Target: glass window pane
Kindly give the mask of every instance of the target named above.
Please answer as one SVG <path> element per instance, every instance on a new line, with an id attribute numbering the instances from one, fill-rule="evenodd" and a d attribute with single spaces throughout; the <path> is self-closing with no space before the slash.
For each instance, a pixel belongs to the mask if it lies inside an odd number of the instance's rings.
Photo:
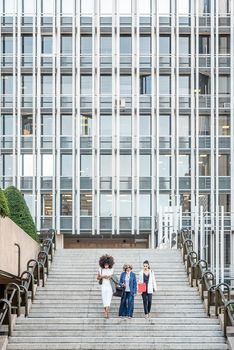
<path id="1" fill-rule="evenodd" d="M 90 155 L 82 154 L 80 157 L 80 176 L 85 177 L 92 177 L 92 155 Z"/>
<path id="2" fill-rule="evenodd" d="M 159 39 L 159 53 L 162 54 L 166 55 L 171 53 L 171 37 L 169 36 L 160 36 Z"/>
<path id="3" fill-rule="evenodd" d="M 231 88 L 230 81 L 231 83 L 230 76 L 228 76 L 222 75 L 224 76 L 219 76 L 219 93 L 222 94 L 230 94 Z"/>
<path id="4" fill-rule="evenodd" d="M 210 52 L 210 36 L 200 35 L 199 38 L 199 53 L 202 54 L 209 54 Z"/>
<path id="5" fill-rule="evenodd" d="M 160 75 L 159 80 L 159 94 L 166 95 L 170 95 L 171 93 L 171 83 L 170 76 L 166 75 Z"/>
<path id="6" fill-rule="evenodd" d="M 202 135 L 210 135 L 210 116 L 204 115 L 203 117 L 202 114 L 199 118 L 199 134 Z"/>
<path id="7" fill-rule="evenodd" d="M 160 115 L 159 118 L 159 135 L 162 136 L 170 136 L 171 134 L 170 115 Z"/>
<path id="8" fill-rule="evenodd" d="M 61 115 L 61 132 L 60 132 L 62 136 L 72 136 L 72 116 L 70 115 Z"/>
<path id="9" fill-rule="evenodd" d="M 120 95 L 131 95 L 132 91 L 132 77 L 130 76 L 121 75 L 120 78 Z"/>
<path id="10" fill-rule="evenodd" d="M 210 13 L 211 9 L 210 2 L 210 0 L 199 0 L 199 13 L 201 14 L 205 14 Z"/>
<path id="11" fill-rule="evenodd" d="M 112 175 L 112 155 L 101 155 L 100 158 L 100 176 L 103 177 L 111 177 Z"/>
<path id="12" fill-rule="evenodd" d="M 100 12 L 101 16 L 103 14 L 112 14 L 112 0 L 100 0 Z"/>
<path id="13" fill-rule="evenodd" d="M 73 0 L 61 0 L 61 13 L 66 15 L 67 14 L 72 15 L 74 12 L 74 5 Z"/>
<path id="14" fill-rule="evenodd" d="M 90 75 L 82 75 L 81 78 L 81 94 L 91 95 L 92 93 L 92 76 Z"/>
<path id="15" fill-rule="evenodd" d="M 159 158 L 159 168 L 160 176 L 163 177 L 161 176 L 165 177 L 169 177 L 171 175 L 170 173 L 171 157 L 168 155 L 160 155 Z"/>
<path id="16" fill-rule="evenodd" d="M 53 120 L 51 115 L 43 115 L 41 118 L 41 134 L 44 136 L 51 136 L 53 133 Z"/>
<path id="17" fill-rule="evenodd" d="M 33 176 L 34 172 L 33 165 L 33 158 L 34 158 L 32 154 L 23 154 L 25 155 L 21 155 L 21 176 Z"/>
<path id="18" fill-rule="evenodd" d="M 230 155 L 224 154 L 219 154 L 219 176 L 230 176 Z"/>
<path id="19" fill-rule="evenodd" d="M 13 116 L 11 115 L 2 115 L 0 119 L 1 123 L 1 125 L 0 129 L 1 135 L 8 136 L 12 136 L 13 134 Z"/>
<path id="20" fill-rule="evenodd" d="M 110 36 L 101 36 L 100 39 L 100 54 L 103 55 L 111 55 L 112 53 L 112 37 Z"/>
<path id="21" fill-rule="evenodd" d="M 72 85 L 72 76 L 70 75 L 62 75 L 61 78 L 61 94 L 70 95 L 72 95 L 72 90 L 73 92 Z"/>
<path id="22" fill-rule="evenodd" d="M 16 12 L 16 8 L 17 0 L 10 0 L 12 1 L 6 0 L 1 0 L 0 2 L 0 6 L 2 11 L 1 12 L 7 15 L 11 15 Z"/>
<path id="23" fill-rule="evenodd" d="M 3 176 L 12 176 L 13 172 L 13 156 L 11 155 L 4 155 L 2 156 L 3 158 L 3 173 L 2 171 Z"/>
<path id="24" fill-rule="evenodd" d="M 104 75 L 100 76 L 100 93 L 103 94 L 108 95 L 112 94 L 112 76 L 110 75 Z"/>
<path id="25" fill-rule="evenodd" d="M 103 217 L 111 217 L 112 215 L 112 195 L 106 194 L 101 194 L 100 197 L 100 216 Z"/>
<path id="26" fill-rule="evenodd" d="M 159 1 L 157 2 L 158 6 L 158 10 L 159 14 L 170 14 L 170 0 L 162 0 L 164 1 Z"/>
<path id="27" fill-rule="evenodd" d="M 151 134 L 151 116 L 149 115 L 140 115 L 139 126 L 140 137 L 141 136 L 150 136 Z"/>
<path id="28" fill-rule="evenodd" d="M 140 76 L 140 94 L 151 94 L 151 75 L 143 75 L 145 76 Z"/>
<path id="29" fill-rule="evenodd" d="M 53 198 L 52 194 L 48 193 L 50 194 L 42 194 L 41 197 L 41 215 L 44 216 L 52 216 L 53 214 Z"/>
<path id="30" fill-rule="evenodd" d="M 43 154 L 42 157 L 42 165 L 41 174 L 42 176 L 51 177 L 53 176 L 53 155 L 49 154 Z"/>
<path id="31" fill-rule="evenodd" d="M 1 52 L 4 54 L 8 54 L 6 53 L 12 54 L 13 52 L 13 38 L 12 36 L 4 35 L 1 38 Z"/>
<path id="32" fill-rule="evenodd" d="M 182 137 L 188 137 L 190 134 L 190 117 L 187 115 L 180 115 L 179 118 L 179 136 Z"/>
<path id="33" fill-rule="evenodd" d="M 199 175 L 202 176 L 210 176 L 210 155 L 206 154 L 200 154 L 199 159 Z"/>
<path id="34" fill-rule="evenodd" d="M 190 93 L 190 77 L 188 76 L 179 76 L 179 94 L 182 95 L 189 95 Z"/>
<path id="35" fill-rule="evenodd" d="M 189 10 L 190 0 L 177 0 L 176 5 L 177 3 L 177 12 L 180 14 L 189 14 Z"/>
<path id="36" fill-rule="evenodd" d="M 80 195 L 80 215 L 83 216 L 92 216 L 92 194 L 90 193 L 84 193 Z"/>
<path id="37" fill-rule="evenodd" d="M 139 212 L 141 217 L 150 217 L 151 215 L 151 195 L 149 194 L 140 194 L 139 197 Z"/>
<path id="38" fill-rule="evenodd" d="M 60 175 L 66 177 L 71 177 L 72 175 L 72 155 L 68 154 L 64 154 L 62 155 L 61 156 L 61 162 Z"/>
<path id="39" fill-rule="evenodd" d="M 100 118 L 100 135 L 103 136 L 111 136 L 112 134 L 112 116 L 110 115 L 101 115 Z"/>
<path id="40" fill-rule="evenodd" d="M 81 13 L 84 14 L 92 14 L 93 12 L 93 0 L 81 0 Z"/>
<path id="41" fill-rule="evenodd" d="M 61 194 L 61 204 L 60 215 L 65 216 L 72 216 L 72 194 L 68 193 L 63 193 L 65 194 Z"/>
<path id="42" fill-rule="evenodd" d="M 92 116 L 88 115 L 81 115 L 80 120 L 80 128 L 81 136 L 90 136 L 92 133 Z"/>
<path id="43" fill-rule="evenodd" d="M 22 38 L 22 53 L 25 54 L 32 54 L 33 50 L 33 39 L 31 35 L 23 35 Z"/>
<path id="44" fill-rule="evenodd" d="M 228 35 L 220 35 L 219 38 L 219 53 L 222 54 L 230 54 L 230 36 Z"/>
<path id="45" fill-rule="evenodd" d="M 140 16 L 142 14 L 150 14 L 151 12 L 151 0 L 147 0 L 141 1 L 143 0 L 138 0 L 138 7 Z"/>
<path id="46" fill-rule="evenodd" d="M 27 15 L 29 14 L 33 14 L 35 11 L 35 0 L 22 0 L 22 13 Z M 11 0 L 7 0 L 10 2 L 11 2 Z"/>
<path id="47" fill-rule="evenodd" d="M 131 136 L 132 132 L 131 129 L 132 125 L 131 116 L 129 115 L 130 116 L 121 115 L 120 118 L 120 136 Z"/>
<path id="48" fill-rule="evenodd" d="M 92 55 L 92 36 L 90 35 L 82 35 L 80 38 L 80 53 L 83 55 Z"/>
<path id="49" fill-rule="evenodd" d="M 132 205 L 131 194 L 120 194 L 119 212 L 120 217 L 131 217 L 132 213 L 131 206 Z"/>
<path id="50" fill-rule="evenodd" d="M 42 13 L 45 14 L 52 15 L 53 13 L 53 7 L 54 5 L 53 0 L 41 0 L 42 2 Z"/>
<path id="51" fill-rule="evenodd" d="M 131 177 L 132 173 L 132 163 L 131 165 L 132 160 L 132 156 L 130 155 L 120 155 L 120 177 Z"/>
<path id="52" fill-rule="evenodd" d="M 8 75 L 2 75 L 1 77 L 2 93 L 8 95 L 12 95 L 13 93 L 13 77 Z"/>
<path id="53" fill-rule="evenodd" d="M 61 38 L 61 54 L 65 55 L 69 55 L 72 54 L 72 36 L 70 35 L 62 35 Z"/>
<path id="54" fill-rule="evenodd" d="M 43 96 L 44 95 L 52 95 L 53 86 L 53 82 L 52 77 L 51 75 L 42 75 L 41 78 L 42 84 L 41 88 Z"/>
<path id="55" fill-rule="evenodd" d="M 140 55 L 145 55 L 143 56 L 151 55 L 151 36 L 140 36 Z"/>
<path id="56" fill-rule="evenodd" d="M 230 116 L 228 115 L 219 115 L 219 135 L 226 136 L 230 135 Z"/>
<path id="57" fill-rule="evenodd" d="M 139 158 L 139 176 L 142 177 L 150 177 L 151 175 L 151 155 L 140 155 Z"/>
<path id="58" fill-rule="evenodd" d="M 120 38 L 120 55 L 124 55 L 126 54 L 130 55 L 132 52 L 132 37 L 127 35 L 121 35 Z"/>
<path id="59" fill-rule="evenodd" d="M 52 47 L 53 49 L 53 45 L 52 36 L 49 36 L 45 35 L 47 36 L 42 36 L 42 44 L 41 46 L 42 54 L 52 54 L 53 52 Z"/>
<path id="60" fill-rule="evenodd" d="M 25 136 L 30 135 L 34 134 L 33 133 L 33 122 L 32 115 L 22 115 L 21 122 L 21 135 Z"/>
<path id="61" fill-rule="evenodd" d="M 132 3 L 131 5 L 131 0 L 118 0 L 119 8 L 119 13 L 122 15 L 129 14 L 127 15 L 131 14 L 131 9 Z"/>
<path id="62" fill-rule="evenodd" d="M 190 54 L 190 37 L 188 36 L 179 36 L 179 51 L 180 55 L 185 55 Z"/>
<path id="63" fill-rule="evenodd" d="M 190 156 L 188 155 L 179 155 L 178 166 L 178 176 L 180 177 L 189 176 L 190 174 Z"/>

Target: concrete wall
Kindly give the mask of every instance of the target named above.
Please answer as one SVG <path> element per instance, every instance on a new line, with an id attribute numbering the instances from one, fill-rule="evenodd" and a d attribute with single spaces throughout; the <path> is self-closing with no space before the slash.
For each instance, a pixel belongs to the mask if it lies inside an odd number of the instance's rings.
<path id="1" fill-rule="evenodd" d="M 32 258 L 36 258 L 40 248 L 37 242 L 36 242 L 27 234 L 12 221 L 8 218 L 0 218 L 0 269 L 18 276 L 18 248 L 14 244 L 16 243 L 20 245 L 21 251 L 21 261 L 20 268 L 21 274 L 26 268 L 28 260 Z"/>

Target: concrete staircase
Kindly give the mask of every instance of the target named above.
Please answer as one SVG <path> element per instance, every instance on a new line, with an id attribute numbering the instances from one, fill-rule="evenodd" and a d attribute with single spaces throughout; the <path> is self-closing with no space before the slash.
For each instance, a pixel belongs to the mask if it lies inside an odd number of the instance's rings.
<path id="1" fill-rule="evenodd" d="M 103 314 L 100 287 L 96 280 L 99 256 L 108 251 L 104 250 L 57 250 L 45 289 L 41 287 L 37 290 L 36 298 L 28 318 L 20 317 L 17 322 L 13 335 L 9 340 L 8 350 L 68 350 L 85 349 L 90 350 L 153 349 L 168 349 L 181 350 L 210 349 L 223 350 L 228 348 L 222 333 L 218 320 L 208 318 L 196 289 L 189 286 L 181 256 L 179 251 L 163 249 L 164 250 L 107 250 L 116 258 L 115 271 L 118 275 L 122 270 L 123 263 L 132 263 L 136 273 L 142 268 L 142 263 L 147 257 L 156 276 L 158 285 L 158 293 L 154 295 L 151 319 L 147 320 L 144 317 L 141 296 L 136 296 L 134 318 L 130 320 L 118 319 L 119 298 L 113 298 L 111 309 L 111 318 L 107 320 L 103 318 Z"/>

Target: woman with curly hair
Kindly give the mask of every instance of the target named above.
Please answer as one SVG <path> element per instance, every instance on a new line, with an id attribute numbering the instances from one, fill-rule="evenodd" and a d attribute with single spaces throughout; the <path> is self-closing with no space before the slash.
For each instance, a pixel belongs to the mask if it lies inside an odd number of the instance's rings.
<path id="1" fill-rule="evenodd" d="M 109 310 L 113 294 L 113 289 L 111 284 L 111 280 L 114 272 L 113 270 L 114 260 L 112 256 L 106 254 L 106 255 L 101 256 L 99 260 L 99 267 L 100 265 L 99 272 L 97 278 L 97 279 L 102 286 L 102 298 L 104 309 L 104 314 L 105 318 L 109 318 Z"/>

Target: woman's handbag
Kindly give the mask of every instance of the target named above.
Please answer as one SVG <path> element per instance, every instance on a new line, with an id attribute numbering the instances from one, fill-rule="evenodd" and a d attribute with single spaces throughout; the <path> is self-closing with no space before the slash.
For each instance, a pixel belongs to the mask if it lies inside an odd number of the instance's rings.
<path id="1" fill-rule="evenodd" d="M 116 275 L 113 275 L 111 279 L 111 283 L 113 292 L 113 296 L 120 297 L 122 297 L 123 292 L 123 288 L 119 285 L 119 283 L 118 279 Z"/>
<path id="2" fill-rule="evenodd" d="M 138 293 L 142 293 L 146 292 L 146 283 L 138 283 Z"/>
<path id="3" fill-rule="evenodd" d="M 103 282 L 101 278 L 100 280 L 98 280 L 99 285 L 102 285 L 102 281 Z M 102 269 L 100 272 L 99 270 L 99 275 L 102 274 Z"/>
<path id="4" fill-rule="evenodd" d="M 119 285 L 117 285 L 116 288 L 116 290 L 113 294 L 113 296 L 120 297 L 121 298 L 123 294 L 123 289 L 124 291 L 123 287 L 122 287 Z"/>

